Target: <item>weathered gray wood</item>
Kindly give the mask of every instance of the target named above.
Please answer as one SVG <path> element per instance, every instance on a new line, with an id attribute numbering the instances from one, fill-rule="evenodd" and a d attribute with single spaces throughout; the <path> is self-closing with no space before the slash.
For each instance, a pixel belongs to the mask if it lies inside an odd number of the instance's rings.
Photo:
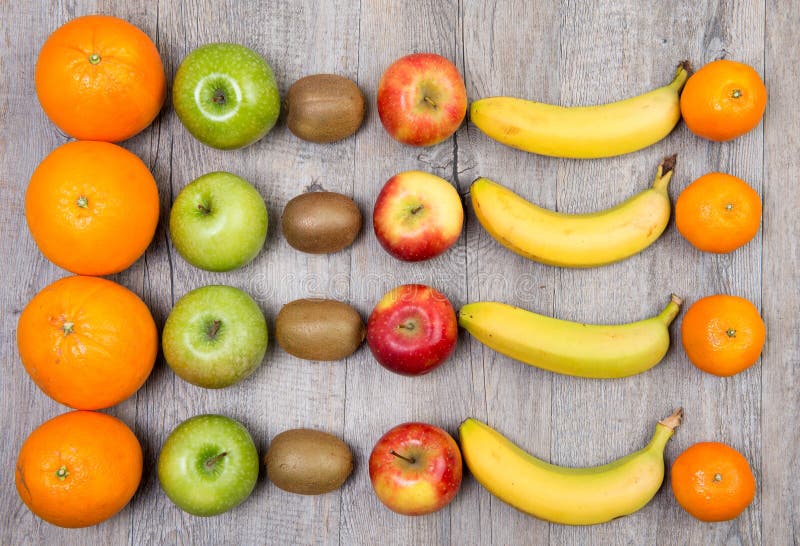
<path id="1" fill-rule="evenodd" d="M 19 312 L 36 292 L 65 273 L 42 257 L 25 226 L 23 197 L 28 178 L 39 161 L 67 138 L 50 123 L 34 98 L 33 69 L 39 48 L 51 30 L 77 15 L 100 12 L 124 17 L 152 36 L 162 54 L 170 82 L 183 56 L 202 43 L 233 40 L 260 51 L 273 67 L 283 94 L 298 77 L 321 72 L 337 73 L 357 80 L 369 103 L 365 126 L 353 137 L 333 145 L 304 144 L 280 123 L 264 140 L 244 150 L 223 153 L 194 141 L 167 105 L 152 127 L 123 144 L 150 165 L 159 186 L 163 215 L 148 253 L 128 270 L 112 278 L 142 295 L 161 327 L 175 301 L 191 289 L 214 282 L 239 286 L 257 298 L 271 325 L 281 305 L 299 297 L 324 296 L 350 302 L 366 318 L 381 295 L 398 284 L 417 281 L 440 288 L 455 305 L 492 298 L 569 319 L 591 322 L 624 322 L 655 314 L 675 291 L 690 303 L 713 292 L 744 295 L 762 309 L 769 333 L 763 361 L 738 376 L 721 379 L 700 372 L 688 362 L 679 343 L 680 316 L 672 328 L 674 344 L 663 363 L 645 374 L 624 380 L 596 381 L 558 376 L 506 359 L 461 333 L 456 353 L 441 369 L 420 378 L 399 377 L 378 366 L 365 346 L 343 363 L 311 363 L 291 357 L 272 344 L 263 367 L 242 384 L 215 392 L 196 388 L 175 377 L 160 357 L 149 381 L 134 397 L 107 411 L 131 425 L 146 450 L 144 482 L 129 506 L 114 518 L 94 528 L 66 531 L 36 519 L 17 498 L 11 463 L 0 468 L 0 543 L 131 544 L 168 543 L 293 544 L 790 544 L 800 542 L 800 494 L 792 473 L 800 450 L 797 366 L 800 362 L 797 313 L 800 252 L 793 173 L 800 136 L 794 35 L 800 19 L 796 2 L 610 2 L 442 1 L 163 2 L 83 1 L 67 3 L 42 0 L 4 6 L 0 69 L 8 77 L 0 93 L 0 249 L 0 315 L 8 322 L 0 341 L 0 413 L 6 421 L 0 455 L 13 462 L 23 439 L 41 422 L 67 410 L 42 394 L 21 367 L 14 337 Z M 698 523 L 677 506 L 668 485 L 640 513 L 596 527 L 564 527 L 528 517 L 491 496 L 467 474 L 456 501 L 436 515 L 402 518 L 384 508 L 371 491 L 366 462 L 375 440 L 392 426 L 411 419 L 436 423 L 456 435 L 459 422 L 470 415 L 485 420 L 533 453 L 559 464 L 592 466 L 645 445 L 655 423 L 680 404 L 687 419 L 667 448 L 668 464 L 687 446 L 702 440 L 721 440 L 745 453 L 760 485 L 755 502 L 735 521 L 713 524 Z M 465 76 L 469 96 L 514 95 L 563 104 L 587 104 L 624 98 L 668 82 L 678 61 L 688 57 L 696 67 L 721 56 L 752 64 L 764 77 L 771 95 L 764 124 L 730 143 L 710 143 L 695 137 L 682 125 L 662 143 L 628 156 L 596 161 L 567 161 L 531 155 L 496 144 L 468 123 L 450 140 L 430 148 L 410 148 L 393 141 L 381 127 L 374 104 L 379 76 L 393 60 L 412 51 L 435 51 L 453 60 Z M 621 264 L 581 271 L 557 269 L 530 262 L 501 248 L 479 225 L 469 203 L 469 185 L 476 176 L 489 176 L 543 206 L 577 212 L 610 206 L 649 185 L 661 157 L 677 151 L 678 164 L 669 194 L 674 198 L 693 179 L 715 169 L 747 179 L 764 197 L 763 235 L 730 255 L 716 256 L 695 251 L 672 225 L 651 248 Z M 284 493 L 261 476 L 253 496 L 235 510 L 214 518 L 192 518 L 174 507 L 159 488 L 154 466 L 161 444 L 173 427 L 193 414 L 221 412 L 244 422 L 263 454 L 271 438 L 287 428 L 312 426 L 341 436 L 355 452 L 357 469 L 341 490 L 317 498 Z M 171 245 L 166 227 L 171 202 L 186 183 L 211 170 L 229 170 L 253 182 L 269 204 L 270 232 L 264 251 L 247 267 L 225 274 L 202 272 L 185 263 Z M 371 211 L 379 189 L 390 176 L 408 168 L 429 171 L 455 183 L 466 203 L 465 233 L 451 251 L 425 264 L 402 264 L 383 252 L 371 231 Z M 285 203 L 300 192 L 321 188 L 352 195 L 364 214 L 364 230 L 351 248 L 331 256 L 309 256 L 291 249 L 280 234 L 279 217 Z"/>
<path id="2" fill-rule="evenodd" d="M 356 148 L 354 191 L 368 218 L 364 242 L 352 249 L 352 301 L 367 316 L 382 295 L 398 284 L 421 283 L 435 287 L 447 296 L 456 308 L 466 300 L 466 273 L 463 269 L 465 239 L 458 240 L 454 249 L 427 263 L 401 263 L 383 251 L 372 233 L 371 218 L 372 206 L 383 184 L 393 175 L 411 169 L 427 171 L 453 182 L 454 141 L 449 139 L 433 147 L 417 149 L 397 143 L 382 129 L 375 106 L 377 84 L 383 71 L 397 58 L 414 51 L 435 51 L 458 62 L 458 2 L 394 2 L 388 1 L 362 3 L 360 34 L 358 80 L 371 106 L 366 127 L 359 132 Z M 345 437 L 353 437 L 358 470 L 342 492 L 341 544 L 375 544 L 387 541 L 400 544 L 436 544 L 461 543 L 479 530 L 473 496 L 460 496 L 436 516 L 409 518 L 389 512 L 372 494 L 367 471 L 368 459 L 373 445 L 383 433 L 398 424 L 409 421 L 424 421 L 436 424 L 455 434 L 459 422 L 483 397 L 472 385 L 472 373 L 465 345 L 460 343 L 449 361 L 440 368 L 423 377 L 404 377 L 389 372 L 376 363 L 366 348 L 348 361 Z M 412 21 L 424 23 L 408 25 Z"/>
<path id="3" fill-rule="evenodd" d="M 559 10 L 550 3 L 515 2 L 465 2 L 463 12 L 465 73 L 469 96 L 473 98 L 497 95 L 533 97 L 543 101 L 558 102 L 559 69 L 548 65 L 559 53 L 558 39 L 541 40 L 560 26 Z M 484 420 L 524 447 L 546 457 L 551 447 L 551 411 L 553 374 L 521 364 L 499 354 L 470 338 L 468 342 L 476 370 L 484 369 L 475 386 L 484 393 L 483 407 L 476 417 Z M 480 226 L 470 205 L 467 225 L 469 290 L 470 301 L 501 301 L 547 313 L 552 311 L 557 271 L 553 268 L 529 261 L 504 249 Z M 481 175 L 495 180 L 545 207 L 555 208 L 558 162 L 511 149 L 489 139 L 474 126 L 470 126 L 459 134 L 459 169 L 465 186 Z M 482 528 L 479 543 L 508 544 L 549 544 L 548 524 L 523 514 L 480 489 L 481 509 L 488 504 L 490 526 Z"/>
<path id="4" fill-rule="evenodd" d="M 797 152 L 800 147 L 800 115 L 796 106 L 800 97 L 796 83 L 800 77 L 800 66 L 786 52 L 800 23 L 800 5 L 794 3 L 788 6 L 767 5 L 764 63 L 765 82 L 770 93 L 764 129 L 763 200 L 766 212 L 763 222 L 762 310 L 769 333 L 761 364 L 761 416 L 762 447 L 759 491 L 763 540 L 778 544 L 800 544 L 800 497 L 797 482 L 797 462 L 800 458 L 800 431 L 797 422 L 800 411 L 800 398 L 796 389 L 800 382 L 800 322 L 797 317 L 800 306 L 800 224 L 797 219 L 798 199 L 795 189 L 795 174 L 800 168 Z"/>

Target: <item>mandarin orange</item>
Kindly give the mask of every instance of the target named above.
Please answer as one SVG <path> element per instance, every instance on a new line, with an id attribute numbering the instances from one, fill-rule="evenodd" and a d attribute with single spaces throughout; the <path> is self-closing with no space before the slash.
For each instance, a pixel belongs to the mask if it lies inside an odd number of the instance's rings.
<path id="1" fill-rule="evenodd" d="M 700 299 L 690 306 L 681 322 L 681 338 L 684 349 L 690 361 L 701 370 L 719 376 L 730 376 L 740 372 L 753 365 L 761 355 L 766 337 L 766 327 L 758 311 L 753 304 L 744 298 L 728 295 L 714 295 Z"/>
<path id="2" fill-rule="evenodd" d="M 751 66 L 738 62 L 722 59 L 707 64 L 688 78 L 680 98 L 680 107 L 682 116 L 688 128 L 697 135 L 715 141 L 727 141 L 747 133 L 757 125 L 763 116 L 767 100 L 767 90 L 761 78 Z"/>
<path id="3" fill-rule="evenodd" d="M 733 448 L 718 442 L 702 442 L 689 447 L 673 463 L 670 474 L 671 487 L 678 503 L 690 514 L 701 521 L 712 522 L 729 520 L 739 516 L 755 497 L 756 482 L 749 464 L 745 457 Z"/>

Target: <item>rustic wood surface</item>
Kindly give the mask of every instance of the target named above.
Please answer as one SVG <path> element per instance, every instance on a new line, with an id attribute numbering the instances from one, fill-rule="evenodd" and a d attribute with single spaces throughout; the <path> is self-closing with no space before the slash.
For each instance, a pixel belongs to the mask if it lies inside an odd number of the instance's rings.
<path id="1" fill-rule="evenodd" d="M 795 173 L 800 169 L 800 68 L 795 48 L 800 8 L 797 2 L 638 0 L 566 1 L 233 1 L 76 1 L 3 2 L 0 68 L 6 79 L 0 93 L 0 269 L 0 313 L 5 324 L 0 339 L 0 413 L 5 424 L 0 456 L 0 543 L 5 544 L 621 544 L 800 544 L 800 488 L 797 483 L 800 364 L 800 227 Z M 35 98 L 33 70 L 39 48 L 49 33 L 72 17 L 97 12 L 123 17 L 142 28 L 159 46 L 170 82 L 181 59 L 198 45 L 216 41 L 240 42 L 262 53 L 274 69 L 282 94 L 300 77 L 321 72 L 342 74 L 357 82 L 370 102 L 366 122 L 355 136 L 333 145 L 314 145 L 297 140 L 281 122 L 265 139 L 244 150 L 225 152 L 204 147 L 185 131 L 168 103 L 152 126 L 123 145 L 143 158 L 159 182 L 162 218 L 152 246 L 129 270 L 111 277 L 142 296 L 161 327 L 176 299 L 193 288 L 212 283 L 229 283 L 253 294 L 271 322 L 282 304 L 303 296 L 326 296 L 351 302 L 365 318 L 384 291 L 405 282 L 429 283 L 447 294 L 456 307 L 470 301 L 497 299 L 568 319 L 597 322 L 625 322 L 655 314 L 675 291 L 690 303 L 713 292 L 746 296 L 762 310 L 769 337 L 760 363 L 726 380 L 694 369 L 676 342 L 661 365 L 635 378 L 601 381 L 559 376 L 508 360 L 461 333 L 456 353 L 446 365 L 426 377 L 395 376 L 377 365 L 365 346 L 341 364 L 298 361 L 272 345 L 263 366 L 244 383 L 218 391 L 198 389 L 175 377 L 160 357 L 150 379 L 134 397 L 106 411 L 129 423 L 145 449 L 144 482 L 128 507 L 111 520 L 84 530 L 62 530 L 37 519 L 20 501 L 13 484 L 13 462 L 23 440 L 39 423 L 68 410 L 42 394 L 21 367 L 15 344 L 16 322 L 23 307 L 42 287 L 67 274 L 42 257 L 25 226 L 23 200 L 27 180 L 40 160 L 68 139 L 49 122 Z M 411 519 L 386 511 L 372 493 L 365 461 L 381 433 L 403 421 L 420 420 L 438 424 L 453 432 L 468 415 L 483 419 L 538 456 L 566 465 L 597 465 L 645 445 L 655 422 L 679 405 L 685 407 L 686 420 L 666 449 L 668 463 L 695 441 L 722 440 L 746 454 L 759 482 L 755 502 L 736 520 L 712 525 L 695 521 L 678 507 L 667 485 L 643 511 L 592 528 L 561 526 L 533 519 L 496 500 L 467 475 L 455 502 L 436 514 Z M 688 245 L 672 225 L 650 249 L 620 264 L 587 270 L 564 270 L 532 263 L 499 247 L 478 224 L 468 202 L 464 235 L 450 252 L 419 265 L 398 262 L 382 251 L 370 228 L 371 207 L 383 182 L 399 171 L 420 168 L 450 179 L 466 198 L 470 182 L 479 175 L 496 179 L 546 207 L 578 212 L 609 206 L 648 185 L 661 157 L 679 154 L 671 197 L 701 174 L 717 169 L 746 179 L 761 193 L 764 204 L 763 228 L 753 242 L 729 255 L 702 254 Z M 465 77 L 469 96 L 514 95 L 567 105 L 603 102 L 630 96 L 668 82 L 678 61 L 688 58 L 697 66 L 722 56 L 754 65 L 771 93 L 764 122 L 747 135 L 728 143 L 711 143 L 694 137 L 682 124 L 664 141 L 637 153 L 607 160 L 573 161 L 534 156 L 493 143 L 468 122 L 453 138 L 428 149 L 398 145 L 382 130 L 374 105 L 376 85 L 385 66 L 405 53 L 434 50 L 454 61 Z M 315 498 L 287 494 L 266 481 L 263 471 L 252 497 L 230 513 L 207 519 L 186 515 L 171 504 L 158 486 L 154 465 L 164 437 L 183 419 L 204 412 L 224 413 L 245 423 L 262 454 L 276 433 L 299 426 L 317 428 L 342 436 L 356 454 L 356 471 L 341 490 Z M 171 200 L 190 180 L 212 170 L 231 170 L 256 184 L 268 203 L 271 227 L 265 249 L 250 265 L 231 273 L 213 274 L 189 266 L 172 248 L 166 226 Z M 366 217 L 365 228 L 351 248 L 329 257 L 295 252 L 280 235 L 278 218 L 286 201 L 312 187 L 352 194 Z M 681 317 L 670 328 L 676 341 Z"/>

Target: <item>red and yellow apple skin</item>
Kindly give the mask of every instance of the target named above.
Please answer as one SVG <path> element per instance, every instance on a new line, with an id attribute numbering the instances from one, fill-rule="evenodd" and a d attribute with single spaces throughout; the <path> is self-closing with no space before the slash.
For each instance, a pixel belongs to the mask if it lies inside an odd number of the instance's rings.
<path id="1" fill-rule="evenodd" d="M 369 476 L 378 499 L 391 510 L 400 514 L 415 516 L 438 511 L 452 501 L 459 489 L 462 478 L 462 458 L 458 445 L 446 431 L 433 425 L 417 422 L 411 422 L 396 426 L 384 434 L 373 448 L 369 461 Z"/>
<path id="2" fill-rule="evenodd" d="M 403 375 L 422 375 L 430 372 L 447 360 L 455 348 L 458 332 L 457 319 L 452 305 L 443 294 L 428 286 L 416 284 L 398 286 L 383 296 L 373 310 L 368 320 L 366 339 L 372 353 L 378 362 L 390 371 Z"/>
<path id="3" fill-rule="evenodd" d="M 464 81 L 457 69 L 448 59 L 434 53 L 416 53 L 402 57 L 389 66 L 381 77 L 377 92 L 377 109 L 383 126 L 392 137 L 402 143 L 414 146 L 429 146 L 445 140 L 457 130 L 465 117 L 467 106 L 467 96 Z"/>
<path id="4" fill-rule="evenodd" d="M 378 241 L 387 252 L 396 258 L 406 261 L 420 261 L 432 258 L 446 251 L 458 240 L 463 226 L 464 214 L 461 198 L 453 185 L 438 176 L 420 171 L 407 171 L 397 174 L 388 180 L 377 197 L 373 213 L 373 227 Z"/>

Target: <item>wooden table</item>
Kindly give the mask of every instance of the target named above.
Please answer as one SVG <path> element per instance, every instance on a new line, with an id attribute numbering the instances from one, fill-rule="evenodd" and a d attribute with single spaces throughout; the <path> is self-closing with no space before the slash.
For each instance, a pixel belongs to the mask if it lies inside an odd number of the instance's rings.
<path id="1" fill-rule="evenodd" d="M 797 175 L 800 164 L 800 66 L 795 49 L 800 10 L 798 2 L 605 0 L 593 2 L 312 0 L 271 2 L 75 1 L 6 2 L 2 17 L 0 137 L 0 246 L 2 255 L 0 408 L 5 425 L 0 453 L 0 543 L 101 544 L 645 544 L 798 544 L 800 540 L 800 493 L 797 484 L 800 342 L 798 281 L 800 268 Z M 356 136 L 332 145 L 314 145 L 297 140 L 282 124 L 248 149 L 227 152 L 211 149 L 190 138 L 168 103 L 152 126 L 123 145 L 143 158 L 159 183 L 163 217 L 146 256 L 114 279 L 142 296 L 161 327 L 175 300 L 192 288 L 222 282 L 245 289 L 257 299 L 271 323 L 282 304 L 304 296 L 326 296 L 351 302 L 365 317 L 382 294 L 400 283 L 423 282 L 443 290 L 457 307 L 469 301 L 497 299 L 567 319 L 590 322 L 626 322 L 655 314 L 674 291 L 690 302 L 715 292 L 748 297 L 763 311 L 769 337 L 760 363 L 726 380 L 703 373 L 689 363 L 677 339 L 680 317 L 672 327 L 673 345 L 664 362 L 649 372 L 623 380 L 588 380 L 551 374 L 501 357 L 461 332 L 456 353 L 446 365 L 428 376 L 407 379 L 378 367 L 365 346 L 343 363 L 313 363 L 292 358 L 272 344 L 263 366 L 247 382 L 219 391 L 201 390 L 177 378 L 160 358 L 150 379 L 134 397 L 107 411 L 131 425 L 145 449 L 145 472 L 140 491 L 118 516 L 92 529 L 64 531 L 35 518 L 20 501 L 13 486 L 13 463 L 23 439 L 43 421 L 67 410 L 40 392 L 21 367 L 15 344 L 15 324 L 22 308 L 43 287 L 66 274 L 42 257 L 27 231 L 22 197 L 31 172 L 46 154 L 67 140 L 45 116 L 34 96 L 33 71 L 38 49 L 51 31 L 74 16 L 97 11 L 133 21 L 156 41 L 170 81 L 182 57 L 199 45 L 216 41 L 238 41 L 261 52 L 273 67 L 283 94 L 296 79 L 313 73 L 337 73 L 356 80 L 370 102 L 365 124 Z M 563 465 L 597 465 L 645 445 L 656 421 L 682 404 L 686 420 L 666 449 L 667 462 L 696 441 L 715 440 L 730 444 L 749 458 L 759 483 L 755 501 L 736 521 L 700 524 L 678 507 L 667 485 L 644 510 L 628 517 L 593 527 L 566 527 L 531 518 L 501 503 L 468 476 L 453 504 L 433 515 L 410 519 L 382 508 L 371 490 L 365 462 L 374 443 L 389 427 L 413 419 L 438 424 L 453 432 L 468 415 L 483 419 L 535 454 Z M 694 137 L 682 124 L 665 140 L 645 150 L 618 158 L 592 161 L 559 160 L 523 153 L 492 142 L 469 123 L 440 145 L 417 149 L 400 145 L 385 134 L 375 110 L 375 90 L 382 71 L 393 60 L 412 51 L 435 51 L 452 59 L 464 74 L 469 96 L 514 95 L 568 105 L 612 101 L 668 83 L 679 60 L 688 58 L 697 66 L 722 56 L 752 64 L 764 78 L 771 95 L 763 124 L 730 143 L 713 143 Z M 672 226 L 645 252 L 619 264 L 587 270 L 558 269 L 530 262 L 501 248 L 478 224 L 466 198 L 470 182 L 480 174 L 500 181 L 537 203 L 563 211 L 587 211 L 609 206 L 649 185 L 661 157 L 679 154 L 671 197 L 703 173 L 718 169 L 744 178 L 758 190 L 764 201 L 763 229 L 750 244 L 726 256 L 695 251 Z M 317 498 L 283 493 L 261 476 L 252 498 L 230 513 L 207 519 L 192 517 L 172 506 L 159 487 L 154 468 L 160 445 L 173 427 L 186 418 L 204 412 L 220 412 L 246 423 L 262 454 L 275 434 L 293 427 L 314 427 L 342 436 L 356 455 L 356 471 L 341 490 Z M 203 272 L 187 264 L 172 248 L 165 222 L 174 196 L 192 179 L 212 170 L 230 170 L 255 183 L 267 201 L 272 224 L 264 252 L 250 265 L 225 275 Z M 406 169 L 423 169 L 452 181 L 464 197 L 467 208 L 465 233 L 450 252 L 426 263 L 399 263 L 380 248 L 369 226 L 372 206 L 384 180 Z M 278 219 L 286 201 L 312 187 L 352 194 L 364 213 L 366 227 L 350 249 L 327 257 L 295 252 L 281 236 Z"/>

